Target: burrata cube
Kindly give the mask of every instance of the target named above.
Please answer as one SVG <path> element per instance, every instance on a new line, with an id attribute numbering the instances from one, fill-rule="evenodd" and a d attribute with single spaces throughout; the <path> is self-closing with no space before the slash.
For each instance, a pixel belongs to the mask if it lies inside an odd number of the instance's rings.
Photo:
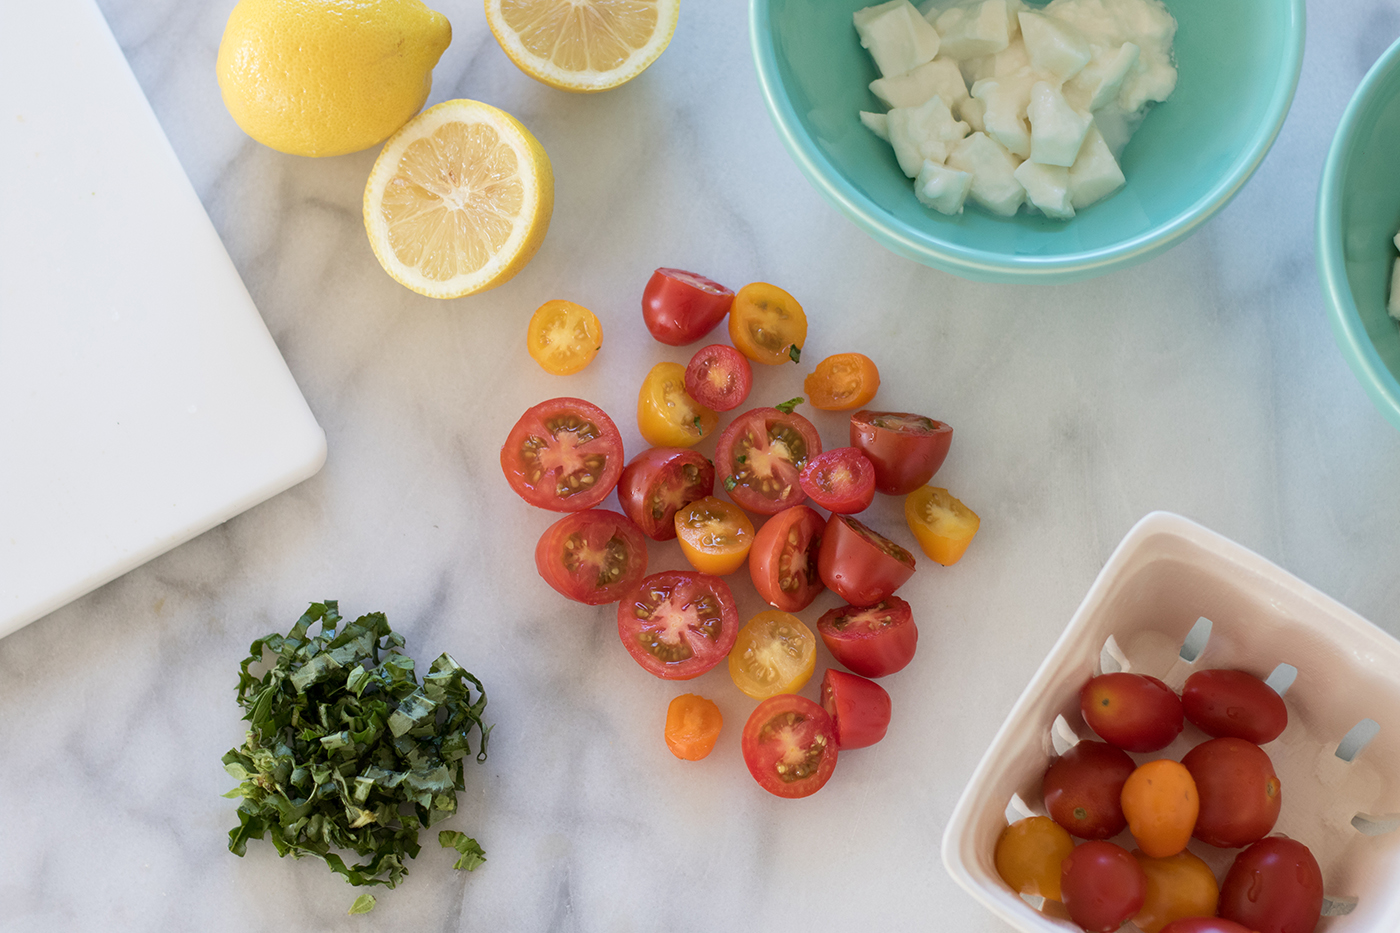
<path id="1" fill-rule="evenodd" d="M 971 135 L 954 146 L 948 157 L 947 166 L 973 175 L 969 195 L 974 201 L 993 213 L 1004 216 L 1014 216 L 1025 198 L 1025 189 L 1015 177 L 1015 172 L 1020 161 L 1003 146 L 987 135 L 979 132 Z"/>
<path id="2" fill-rule="evenodd" d="M 888 127 L 888 116 L 884 113 L 880 113 L 861 111 L 859 115 L 862 124 L 879 138 L 888 142 L 889 138 Z"/>
<path id="3" fill-rule="evenodd" d="M 1091 46 L 1081 33 L 1072 26 L 1039 12 L 1027 11 L 1018 14 L 1022 37 L 1033 69 L 1046 75 L 1050 75 L 1062 82 L 1072 78 L 1088 64 L 1092 56 Z"/>
<path id="4" fill-rule="evenodd" d="M 869 51 L 882 75 L 888 77 L 902 74 L 933 59 L 939 53 L 940 35 L 918 12 L 908 0 L 892 0 L 890 2 L 862 9 L 853 13 L 853 20 L 863 47 Z"/>
<path id="5" fill-rule="evenodd" d="M 873 94 L 889 108 L 918 106 L 937 94 L 952 108 L 969 95 L 957 63 L 947 59 L 936 59 L 916 67 L 901 75 L 876 79 L 869 86 Z"/>
<path id="6" fill-rule="evenodd" d="M 951 168 L 926 160 L 914 183 L 915 195 L 920 202 L 944 214 L 953 215 L 962 213 L 964 204 L 972 183 L 972 174 Z"/>
<path id="7" fill-rule="evenodd" d="M 970 95 L 986 104 L 983 119 L 986 133 L 1020 158 L 1028 158 L 1031 150 L 1030 132 L 1025 120 L 1032 88 L 1037 80 L 1036 75 L 1027 68 L 1013 75 L 982 80 L 973 85 Z"/>
<path id="8" fill-rule="evenodd" d="M 1069 167 L 1074 164 L 1092 121 L 1092 116 L 1072 109 L 1058 88 L 1047 82 L 1041 81 L 1033 85 L 1027 113 L 1031 128 L 1030 160 L 1042 164 Z"/>
<path id="9" fill-rule="evenodd" d="M 1025 188 L 1027 200 L 1049 217 L 1062 220 L 1072 218 L 1075 212 L 1069 193 L 1069 169 L 1061 166 L 1046 165 L 1026 160 L 1015 170 L 1014 177 Z"/>
<path id="10" fill-rule="evenodd" d="M 892 109 L 887 115 L 889 139 L 901 168 L 909 178 L 916 177 L 927 159 L 942 164 L 946 160 L 950 146 L 968 134 L 968 124 L 954 119 L 950 110 L 940 97 L 936 96 L 916 107 Z"/>
<path id="11" fill-rule="evenodd" d="M 1096 124 L 1091 124 L 1076 160 L 1069 170 L 1069 187 L 1072 206 L 1076 209 L 1082 209 L 1102 199 L 1115 191 L 1125 183 L 1125 178 L 1118 163 Z"/>
<path id="12" fill-rule="evenodd" d="M 942 51 L 946 58 L 960 60 L 990 55 L 1007 48 L 1012 37 L 1009 12 L 1006 0 L 977 0 L 977 2 L 951 7 L 938 14 L 934 23 L 942 42 Z"/>

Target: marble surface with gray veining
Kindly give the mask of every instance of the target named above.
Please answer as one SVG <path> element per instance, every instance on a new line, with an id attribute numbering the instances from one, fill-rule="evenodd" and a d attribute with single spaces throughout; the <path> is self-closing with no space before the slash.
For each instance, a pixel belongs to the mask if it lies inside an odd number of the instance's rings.
<path id="1" fill-rule="evenodd" d="M 1367 68 L 1400 31 L 1396 0 L 1310 3 L 1307 52 L 1295 103 L 1271 153 L 1238 197 L 1187 242 L 1147 264 L 1078 285 L 1025 287 L 972 284 L 893 256 L 824 204 L 787 157 L 762 105 L 750 56 L 743 0 L 686 0 L 673 45 L 644 76 L 611 93 L 574 97 L 522 75 L 496 46 L 476 0 L 434 3 L 452 22 L 455 38 L 436 69 L 430 102 L 466 96 L 504 107 L 532 129 L 552 156 L 558 195 L 549 237 L 525 273 L 487 295 L 443 303 L 411 294 L 382 273 L 363 234 L 360 198 L 375 150 L 321 161 L 280 155 L 246 138 L 224 111 L 214 76 L 214 55 L 233 0 L 99 0 L 102 10 L 328 439 L 330 458 L 320 474 L 0 642 L 0 931 L 255 930 L 664 931 L 1006 929 L 951 881 L 938 858 L 941 830 L 980 754 L 1118 540 L 1148 510 L 1175 510 L 1249 546 L 1397 635 L 1400 631 L 1400 437 L 1371 406 L 1332 342 L 1313 265 L 1313 216 L 1318 174 L 1342 110 Z M 651 269 L 689 267 L 733 285 L 766 279 L 802 299 L 812 322 L 806 360 L 861 349 L 882 365 L 881 406 L 927 412 L 956 426 L 956 443 L 939 479 L 982 515 L 982 530 L 964 561 L 949 570 L 928 564 L 906 588 L 923 635 L 914 664 L 888 680 L 895 720 L 882 744 L 843 755 L 832 783 L 809 800 L 783 801 L 761 792 L 743 767 L 737 737 L 751 706 L 720 668 L 683 687 L 647 677 L 619 647 L 612 610 L 565 603 L 535 577 L 532 547 L 554 516 L 525 507 L 503 483 L 496 452 L 520 412 L 548 396 L 582 395 L 615 414 L 629 451 L 642 448 L 631 412 L 642 375 L 656 361 L 688 357 L 652 341 L 641 326 L 637 299 Z M 434 840 L 368 917 L 345 916 L 355 892 L 313 860 L 285 861 L 257 842 L 241 860 L 225 849 L 235 807 L 219 757 L 243 736 L 233 692 L 237 663 L 255 636 L 289 627 L 310 600 L 337 597 L 347 615 L 383 609 L 421 660 L 448 650 L 487 683 L 494 731 L 489 761 L 469 767 L 459 815 L 446 825 L 476 835 L 490 859 L 473 874 L 455 873 Z M 579 376 L 549 377 L 527 358 L 522 335 L 532 309 L 556 296 L 580 301 L 601 316 L 607 339 L 598 360 Z M 666 702 L 688 688 L 716 698 L 727 722 L 718 750 L 701 763 L 677 762 L 660 739 Z M 759 372 L 753 398 L 770 402 L 798 394 L 798 368 Z M 870 522 L 905 540 L 899 501 L 874 506 Z M 841 415 L 817 416 L 829 446 L 844 443 Z M 652 547 L 653 568 L 681 566 L 675 544 Z M 741 585 L 740 611 L 757 611 L 758 597 Z M 836 603 L 828 593 L 803 618 Z"/>

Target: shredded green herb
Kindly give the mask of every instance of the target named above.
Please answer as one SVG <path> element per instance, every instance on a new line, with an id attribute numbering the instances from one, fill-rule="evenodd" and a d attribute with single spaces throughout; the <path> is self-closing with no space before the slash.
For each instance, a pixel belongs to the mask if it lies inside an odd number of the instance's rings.
<path id="1" fill-rule="evenodd" d="M 732 492 L 737 487 L 738 483 L 737 479 L 733 476 L 725 477 L 724 484 L 726 491 Z"/>
<path id="2" fill-rule="evenodd" d="M 373 895 L 367 894 L 363 894 L 356 898 L 347 912 L 349 915 L 363 914 L 372 911 L 376 904 L 376 899 Z"/>
<path id="3" fill-rule="evenodd" d="M 801 355 L 801 348 L 794 344 L 790 346 L 789 353 L 790 359 L 795 363 L 799 363 Z"/>
<path id="4" fill-rule="evenodd" d="M 271 634 L 255 640 L 241 666 L 237 695 L 250 727 L 244 745 L 223 755 L 224 767 L 241 785 L 224 796 L 243 799 L 238 808 L 239 825 L 229 832 L 229 850 L 242 857 L 248 840 L 270 836 L 280 856 L 316 856 L 353 885 L 397 885 L 407 873 L 406 859 L 419 854 L 418 831 L 456 813 L 456 791 L 464 790 L 463 761 L 472 751 L 472 732 L 478 732 L 476 760 L 485 761 L 491 727 L 481 719 L 487 702 L 482 683 L 444 652 L 418 683 L 414 661 L 400 651 L 405 639 L 391 629 L 383 612 L 364 615 L 336 631 L 342 620 L 335 600 L 312 604 L 287 635 Z M 466 834 L 443 831 L 439 842 L 461 853 L 455 867 L 471 870 L 485 860 L 480 846 Z M 259 677 L 249 670 L 263 662 L 264 650 L 274 656 L 272 666 Z M 375 900 L 362 894 L 350 913 L 369 912 Z M 349 866 L 334 849 L 350 850 L 367 861 Z M 321 630 L 314 637 L 307 633 L 318 622 Z"/>
<path id="5" fill-rule="evenodd" d="M 800 396 L 788 400 L 775 406 L 776 409 L 784 413 L 792 413 L 796 406 L 805 402 L 805 398 Z"/>

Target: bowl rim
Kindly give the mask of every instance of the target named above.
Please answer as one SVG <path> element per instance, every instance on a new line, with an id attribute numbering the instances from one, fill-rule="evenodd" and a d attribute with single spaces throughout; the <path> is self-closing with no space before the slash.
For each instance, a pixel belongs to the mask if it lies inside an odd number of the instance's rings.
<path id="1" fill-rule="evenodd" d="M 1384 363 L 1367 333 L 1354 298 L 1346 271 L 1344 250 L 1345 232 L 1342 228 L 1342 213 L 1346 168 L 1356 147 L 1356 135 L 1362 114 L 1375 103 L 1379 84 L 1400 66 L 1400 39 L 1396 39 L 1366 73 L 1343 113 L 1325 161 L 1319 186 L 1315 225 L 1316 263 L 1318 275 L 1334 338 L 1351 370 L 1375 406 L 1394 427 L 1400 429 L 1400 382 Z"/>
<path id="2" fill-rule="evenodd" d="M 810 184 L 828 201 L 880 243 L 903 256 L 976 281 L 1067 282 L 1103 274 L 1113 268 L 1141 261 L 1180 242 L 1233 198 L 1267 155 L 1289 112 L 1299 79 L 1306 36 L 1306 0 L 1286 0 L 1292 21 L 1283 63 L 1290 77 L 1275 87 L 1262 123 L 1226 173 L 1202 196 L 1156 229 L 1108 247 L 1047 257 L 1017 256 L 966 247 L 928 234 L 920 237 L 914 229 L 885 213 L 843 177 L 836 167 L 802 130 L 795 110 L 781 90 L 770 11 L 771 0 L 750 0 L 750 43 L 763 99 L 779 138 Z"/>

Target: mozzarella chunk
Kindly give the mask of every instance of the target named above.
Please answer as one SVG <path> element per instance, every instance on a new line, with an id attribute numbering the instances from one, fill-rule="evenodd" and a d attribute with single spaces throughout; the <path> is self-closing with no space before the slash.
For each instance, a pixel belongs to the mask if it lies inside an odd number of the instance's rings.
<path id="1" fill-rule="evenodd" d="M 1078 211 L 1102 199 L 1115 191 L 1125 183 L 1125 178 L 1119 165 L 1096 125 L 1091 123 L 1077 158 L 1069 171 L 1069 187 L 1072 206 Z"/>
<path id="2" fill-rule="evenodd" d="M 961 60 L 990 55 L 1007 48 L 1012 36 L 1011 18 L 1006 0 L 980 0 L 969 4 L 960 5 L 941 11 L 933 23 L 942 40 L 943 54 L 950 59 Z"/>
<path id="3" fill-rule="evenodd" d="M 1015 170 L 1014 177 L 1025 188 L 1027 200 L 1049 217 L 1062 220 L 1072 218 L 1075 212 L 1069 193 L 1069 168 L 1047 165 L 1026 161 Z"/>
<path id="4" fill-rule="evenodd" d="M 914 182 L 915 195 L 920 202 L 944 214 L 953 215 L 962 213 L 965 200 L 970 190 L 973 176 L 967 172 L 947 168 L 931 161 L 926 161 Z"/>
<path id="5" fill-rule="evenodd" d="M 968 134 L 968 125 L 954 119 L 950 110 L 940 97 L 936 96 L 917 107 L 892 109 L 888 114 L 889 139 L 901 168 L 909 178 L 916 177 L 926 160 L 942 164 L 946 160 L 950 146 Z"/>
<path id="6" fill-rule="evenodd" d="M 1026 190 L 1014 176 L 1020 161 L 1003 146 L 984 133 L 974 133 L 953 147 L 947 161 L 947 166 L 973 175 L 969 196 L 977 203 L 993 213 L 1005 216 L 1013 216 L 1025 200 Z"/>
<path id="7" fill-rule="evenodd" d="M 899 75 L 933 59 L 938 53 L 940 44 L 939 34 L 918 12 L 908 0 L 892 0 L 888 2 L 856 11 L 852 17 L 863 47 L 869 51 L 883 76 L 888 77 Z"/>
<path id="8" fill-rule="evenodd" d="M 940 97 L 952 108 L 969 95 L 956 62 L 940 58 L 920 65 L 903 74 L 890 77 L 883 77 L 871 82 L 870 89 L 886 106 L 892 108 L 917 106 L 935 95 Z"/>
<path id="9" fill-rule="evenodd" d="M 884 113 L 879 113 L 860 111 L 859 116 L 863 125 L 882 140 L 889 141 L 888 122 L 888 115 Z"/>
<path id="10" fill-rule="evenodd" d="M 1070 81 L 1065 84 L 1064 92 L 1077 108 L 1096 111 L 1117 100 L 1125 80 L 1138 62 L 1141 50 L 1135 43 L 1125 42 L 1116 49 L 1098 49 L 1087 66 Z"/>
<path id="11" fill-rule="evenodd" d="M 979 81 L 972 87 L 971 96 L 985 102 L 985 112 L 983 117 L 986 133 L 1022 159 L 1030 156 L 1031 144 L 1030 132 L 1025 119 L 1036 75 L 1027 68 L 1013 75 Z"/>
<path id="12" fill-rule="evenodd" d="M 1074 164 L 1092 120 L 1091 115 L 1073 110 L 1057 87 L 1042 81 L 1033 85 L 1027 114 L 1031 127 L 1031 139 L 1030 160 L 1042 164 L 1068 167 Z"/>
<path id="13" fill-rule="evenodd" d="M 1035 70 L 1064 81 L 1072 77 L 1085 67 L 1092 57 L 1092 49 L 1086 38 L 1075 27 L 1041 13 L 1028 11 L 1018 15 L 1025 46 L 1032 66 Z"/>

